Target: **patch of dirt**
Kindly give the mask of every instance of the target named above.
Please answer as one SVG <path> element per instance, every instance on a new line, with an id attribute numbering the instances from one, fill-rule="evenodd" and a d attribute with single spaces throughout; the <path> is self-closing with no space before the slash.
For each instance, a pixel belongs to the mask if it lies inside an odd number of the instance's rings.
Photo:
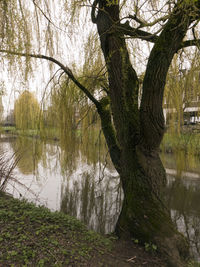
<path id="1" fill-rule="evenodd" d="M 94 258 L 93 259 L 90 266 L 107 266 L 124 267 L 128 266 L 143 267 L 165 267 L 167 266 L 163 260 L 157 256 L 155 252 L 151 254 L 150 252 L 146 252 L 144 248 L 130 241 L 125 241 L 119 240 L 114 243 L 114 246 L 111 252 L 106 254 L 102 255 L 102 257 L 98 259 Z"/>

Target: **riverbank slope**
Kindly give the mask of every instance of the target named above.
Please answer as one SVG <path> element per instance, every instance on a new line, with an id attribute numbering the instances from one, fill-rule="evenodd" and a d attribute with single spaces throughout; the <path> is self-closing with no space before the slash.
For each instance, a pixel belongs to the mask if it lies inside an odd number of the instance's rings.
<path id="1" fill-rule="evenodd" d="M 164 260 L 160 259 L 156 253 L 156 251 L 148 252 L 143 248 L 133 242 L 121 241 L 117 240 L 115 236 L 104 237 L 91 231 L 88 231 L 84 225 L 76 219 L 60 212 L 51 212 L 47 209 L 42 207 L 35 207 L 35 205 L 15 199 L 0 192 L 0 266 L 81 266 L 123 266 L 146 266 L 150 267 L 157 266 L 165 266 Z"/>

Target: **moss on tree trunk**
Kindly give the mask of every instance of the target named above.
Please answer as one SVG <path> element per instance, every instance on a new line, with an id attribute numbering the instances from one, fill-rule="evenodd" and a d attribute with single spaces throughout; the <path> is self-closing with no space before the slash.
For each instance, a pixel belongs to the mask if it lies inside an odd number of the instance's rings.
<path id="1" fill-rule="evenodd" d="M 120 176 L 124 193 L 124 200 L 121 213 L 116 227 L 116 231 L 120 237 L 132 238 L 136 238 L 142 242 L 153 243 L 157 244 L 159 250 L 166 258 L 170 266 L 184 266 L 184 262 L 189 254 L 189 248 L 186 239 L 176 229 L 171 219 L 169 210 L 166 207 L 162 198 L 162 193 L 166 183 L 166 174 L 159 157 L 158 150 L 164 134 L 164 120 L 162 106 L 165 83 L 168 70 L 174 55 L 181 46 L 189 25 L 194 21 L 194 13 L 190 14 L 186 12 L 187 7 L 182 4 L 175 5 L 159 36 L 152 39 L 155 43 L 150 53 L 142 86 L 141 100 L 141 104 L 138 103 L 138 96 L 139 84 L 137 74 L 130 61 L 123 29 L 127 29 L 126 34 L 137 37 L 138 30 L 132 28 L 126 23 L 122 25 L 120 22 L 120 15 L 119 2 L 115 1 L 111 3 L 106 0 L 96 0 L 93 4 L 92 19 L 97 25 L 102 50 L 105 60 L 108 73 L 108 80 L 109 84 L 108 97 L 109 101 L 105 105 L 100 102 L 98 109 L 99 114 L 101 118 L 102 126 L 112 160 Z M 188 1 L 188 10 L 194 7 Z M 140 32 L 145 37 L 148 33 Z"/>
<path id="2" fill-rule="evenodd" d="M 144 154 L 141 160 L 141 152 L 137 151 L 132 159 L 134 159 L 134 163 L 130 165 L 129 159 L 126 164 L 123 160 L 124 164 L 120 176 L 122 180 L 122 184 L 124 193 L 124 199 L 121 213 L 116 226 L 116 233 L 121 238 L 131 239 L 133 238 L 138 239 L 141 244 L 149 243 L 150 244 L 157 244 L 158 250 L 167 261 L 169 266 L 180 267 L 185 265 L 186 261 L 189 257 L 189 246 L 185 237 L 177 231 L 171 219 L 170 212 L 164 204 L 162 192 L 164 185 L 155 185 L 156 181 L 160 181 L 161 176 L 163 176 L 162 180 L 164 181 L 165 177 L 165 173 L 161 162 L 160 162 L 158 154 L 147 158 Z M 145 169 L 148 161 L 148 170 Z M 153 176 L 149 175 L 150 169 Z M 158 186 L 161 189 L 158 191 Z"/>

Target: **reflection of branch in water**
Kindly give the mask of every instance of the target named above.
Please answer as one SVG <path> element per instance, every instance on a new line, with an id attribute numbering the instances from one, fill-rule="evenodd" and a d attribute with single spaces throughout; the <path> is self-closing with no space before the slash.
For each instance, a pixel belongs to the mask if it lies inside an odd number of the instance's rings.
<path id="1" fill-rule="evenodd" d="M 100 164 L 99 169 L 99 183 L 102 182 L 103 178 L 104 180 L 105 175 L 105 171 L 108 163 L 107 158 L 109 154 L 109 151 L 107 151 L 104 162 L 102 172 L 101 169 L 101 163 L 99 159 L 99 166 Z"/>
<path id="2" fill-rule="evenodd" d="M 121 206 L 119 202 L 121 197 L 116 195 L 119 189 L 118 185 L 116 189 L 116 185 L 119 181 L 111 176 L 110 177 L 106 175 L 102 183 L 98 183 L 98 173 L 94 169 L 83 172 L 77 179 L 78 180 L 73 181 L 74 178 L 68 179 L 64 187 L 62 192 L 64 193 L 61 197 L 61 210 L 64 212 L 77 217 L 90 227 L 89 228 L 97 231 L 103 233 L 113 232 L 120 210 Z M 70 181 L 72 179 L 72 183 L 70 187 Z M 122 192 L 119 190 L 119 194 Z"/>
<path id="3" fill-rule="evenodd" d="M 19 188 L 18 188 L 14 185 L 17 184 L 21 187 L 25 189 L 34 196 L 36 201 L 40 202 L 39 199 L 39 194 L 37 194 L 29 188 L 32 186 L 29 187 L 19 181 L 13 174 L 14 170 L 19 162 L 22 158 L 23 157 L 23 153 L 19 153 L 19 149 L 17 149 L 9 158 L 8 155 L 7 155 L 9 151 L 5 151 L 5 150 L 0 152 L 0 191 L 6 191 L 9 184 L 13 189 L 14 191 L 18 193 L 21 198 L 22 195 Z M 6 192 L 6 194 L 9 194 L 10 193 Z M 10 195 L 14 195 L 12 194 L 10 194 Z"/>
<path id="4" fill-rule="evenodd" d="M 190 239 L 189 228 L 189 220 L 188 222 L 187 217 L 185 213 L 184 211 L 183 214 L 182 213 L 185 225 L 185 235 L 186 235 L 188 240 L 191 241 Z"/>
<path id="5" fill-rule="evenodd" d="M 200 256 L 200 237 L 199 224 L 200 226 L 199 222 L 199 218 L 194 217 L 193 220 L 193 225 L 192 225 L 194 232 L 194 236 L 192 242 L 193 243 L 196 250 L 199 256 Z"/>
<path id="6" fill-rule="evenodd" d="M 11 181 L 16 183 L 25 189 L 37 198 L 35 199 L 38 200 L 38 196 L 35 192 L 30 189 L 30 187 L 28 187 L 24 184 L 19 181 L 15 178 L 14 177 L 10 177 L 9 180 L 8 184 L 10 181 Z M 10 184 L 19 194 L 21 197 L 21 193 L 20 190 L 15 187 L 15 185 L 10 183 Z"/>
<path id="7" fill-rule="evenodd" d="M 174 223 L 175 223 L 177 229 L 178 227 L 178 221 L 181 220 L 182 215 L 177 211 L 175 212 L 174 213 L 172 218 Z"/>
<path id="8" fill-rule="evenodd" d="M 184 223 L 184 231 L 182 230 L 183 233 L 187 238 L 190 244 L 191 250 L 191 252 L 196 259 L 196 255 L 200 255 L 200 243 L 199 218 L 195 216 L 192 216 L 192 214 L 188 214 L 184 211 L 180 212 L 181 211 L 176 211 L 173 215 L 173 220 L 176 224 L 176 225 L 178 229 L 180 226 L 180 231 Z"/>
<path id="9" fill-rule="evenodd" d="M 6 186 L 8 182 L 12 177 L 13 170 L 14 170 L 21 158 L 21 155 L 18 155 L 18 151 L 14 152 L 10 158 L 7 158 L 6 153 L 7 153 L 6 151 L 2 151 L 0 157 L 0 191 L 5 191 Z"/>

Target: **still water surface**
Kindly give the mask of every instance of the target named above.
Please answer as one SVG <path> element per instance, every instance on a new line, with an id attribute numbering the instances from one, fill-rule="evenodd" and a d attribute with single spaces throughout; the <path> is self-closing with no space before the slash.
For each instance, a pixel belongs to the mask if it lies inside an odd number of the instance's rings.
<path id="1" fill-rule="evenodd" d="M 0 139 L 0 151 L 5 151 L 8 158 L 15 154 L 16 159 L 20 154 L 20 159 L 14 172 L 15 179 L 9 182 L 7 186 L 6 191 L 18 198 L 24 198 L 39 205 L 44 205 L 52 210 L 57 210 L 62 211 L 76 217 L 84 222 L 89 228 L 102 233 L 109 233 L 113 231 L 120 212 L 123 195 L 120 185 L 118 175 L 110 162 L 105 149 L 101 149 L 97 146 L 88 144 L 83 148 L 79 146 L 75 148 L 72 144 L 68 144 L 68 150 L 64 149 L 56 142 L 46 143 L 36 139 L 26 138 L 11 138 L 3 135 Z M 200 159 L 192 155 L 186 155 L 180 151 L 172 155 L 170 154 L 161 154 L 162 161 L 166 169 L 168 181 L 168 186 L 166 190 L 166 198 L 167 204 L 171 211 L 172 216 L 179 229 L 189 238 L 193 252 L 197 260 L 200 261 Z"/>

